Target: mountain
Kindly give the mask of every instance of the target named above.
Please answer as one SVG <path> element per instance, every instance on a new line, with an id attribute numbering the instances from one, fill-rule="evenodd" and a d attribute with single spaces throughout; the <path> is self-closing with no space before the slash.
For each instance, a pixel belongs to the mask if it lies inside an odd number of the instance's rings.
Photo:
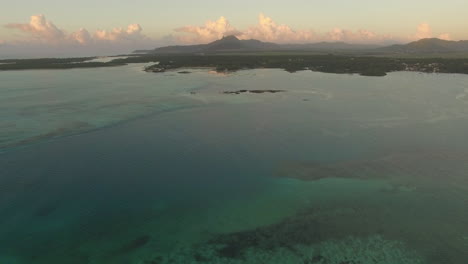
<path id="1" fill-rule="evenodd" d="M 206 44 L 179 46 L 170 46 L 158 48 L 151 50 L 139 50 L 134 53 L 162 54 L 198 54 L 228 52 L 247 52 L 270 51 L 294 51 L 329 52 L 359 52 L 386 54 L 402 53 L 411 54 L 430 54 L 445 53 L 468 52 L 468 40 L 458 41 L 449 41 L 435 38 L 423 39 L 406 44 L 394 45 L 383 47 L 375 45 L 370 45 L 351 44 L 343 42 L 325 42 L 301 44 L 278 44 L 251 39 L 249 40 L 241 40 L 234 36 L 226 36 L 219 40 Z"/>
<path id="2" fill-rule="evenodd" d="M 294 50 L 317 51 L 334 51 L 341 50 L 339 51 L 360 50 L 364 50 L 375 49 L 380 47 L 379 45 L 365 44 L 351 44 L 343 42 L 317 42 L 319 43 L 296 44 L 286 44 L 280 46 L 285 49 L 290 50 Z"/>
<path id="3" fill-rule="evenodd" d="M 365 50 L 378 48 L 380 46 L 372 45 L 358 45 L 341 42 L 326 42 L 303 44 L 278 44 L 267 42 L 263 42 L 255 39 L 245 40 L 241 40 L 234 36 L 226 36 L 221 39 L 207 44 L 179 46 L 170 46 L 158 48 L 151 50 L 138 50 L 133 53 L 165 54 L 182 54 L 205 53 L 227 52 L 272 51 L 325 51 L 348 50 Z"/>
<path id="4" fill-rule="evenodd" d="M 270 50 L 280 49 L 280 46 L 277 44 L 255 40 L 241 40 L 234 36 L 226 36 L 221 39 L 207 44 L 192 45 L 182 46 L 169 46 L 165 47 L 157 48 L 153 50 L 138 50 L 134 53 L 166 54 L 182 53 L 180 54 L 195 53 L 208 53 L 238 51 L 247 51 Z"/>
<path id="5" fill-rule="evenodd" d="M 462 52 L 468 52 L 468 40 L 456 41 L 452 41 L 444 40 L 436 38 L 428 38 L 426 39 L 422 39 L 417 41 L 402 45 L 394 45 L 378 49 L 381 51 L 396 53 L 416 53 L 420 54 L 429 53 L 439 53 Z"/>

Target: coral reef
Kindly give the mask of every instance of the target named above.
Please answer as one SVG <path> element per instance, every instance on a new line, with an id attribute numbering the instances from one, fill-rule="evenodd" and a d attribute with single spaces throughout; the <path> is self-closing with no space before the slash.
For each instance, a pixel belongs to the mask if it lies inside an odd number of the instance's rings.
<path id="1" fill-rule="evenodd" d="M 142 264 L 172 264 L 181 263 L 228 264 L 256 264 L 260 263 L 277 264 L 383 264 L 421 264 L 425 263 L 423 259 L 407 249 L 401 242 L 387 240 L 377 235 L 363 238 L 351 237 L 340 240 L 331 240 L 311 245 L 300 244 L 269 249 L 265 249 L 258 247 L 253 247 L 246 249 L 242 256 L 238 258 L 233 258 L 218 255 L 219 246 L 212 245 L 199 247 L 190 249 L 182 248 L 172 254 L 165 256 L 158 256 L 151 260 L 142 262 Z"/>
<path id="2" fill-rule="evenodd" d="M 124 245 L 116 251 L 116 253 L 121 254 L 125 254 L 143 247 L 144 246 L 150 241 L 151 237 L 147 235 L 144 235 L 133 240 Z"/>

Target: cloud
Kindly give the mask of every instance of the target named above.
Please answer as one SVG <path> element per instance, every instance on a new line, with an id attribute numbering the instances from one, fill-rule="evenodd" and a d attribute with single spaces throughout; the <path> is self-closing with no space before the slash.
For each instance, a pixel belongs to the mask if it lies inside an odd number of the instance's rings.
<path id="1" fill-rule="evenodd" d="M 86 29 L 82 28 L 77 31 L 72 33 L 69 37 L 72 41 L 76 41 L 78 43 L 83 45 L 87 45 L 93 42 L 92 36 L 91 35 Z"/>
<path id="2" fill-rule="evenodd" d="M 420 23 L 422 24 L 418 25 L 416 34 L 414 35 L 412 39 L 417 40 L 428 38 L 433 38 L 435 37 L 433 33 L 433 31 L 431 27 L 428 23 Z M 439 35 L 436 37 L 442 39 L 447 40 L 452 40 L 452 39 L 449 33 L 443 33 Z"/>
<path id="3" fill-rule="evenodd" d="M 175 29 L 176 32 L 185 34 L 181 36 L 176 36 L 175 39 L 180 42 L 187 43 L 204 43 L 216 40 L 221 38 L 227 35 L 238 35 L 241 33 L 235 29 L 229 22 L 225 17 L 221 17 L 215 21 L 208 20 L 203 26 L 194 26 L 190 25 L 182 27 Z"/>
<path id="4" fill-rule="evenodd" d="M 374 32 L 367 30 L 363 30 L 363 29 L 355 31 L 348 30 L 339 28 L 336 28 L 326 33 L 324 39 L 325 41 L 346 42 L 360 44 L 367 44 L 371 43 L 376 44 L 376 43 L 381 44 L 390 41 L 395 41 L 394 37 L 390 35 L 380 35 Z"/>
<path id="5" fill-rule="evenodd" d="M 109 30 L 98 30 L 91 34 L 87 29 L 81 28 L 74 32 L 68 33 L 50 21 L 48 21 L 44 15 L 34 15 L 30 17 L 29 23 L 13 23 L 5 25 L 5 27 L 23 33 L 21 38 L 12 41 L 4 42 L 10 46 L 14 46 L 18 49 L 34 49 L 43 51 L 52 52 L 56 49 L 66 53 L 70 51 L 74 52 L 95 54 L 103 51 L 107 53 L 111 51 L 118 53 L 123 52 L 128 53 L 135 49 L 144 48 L 152 48 L 157 45 L 157 41 L 151 39 L 142 33 L 143 29 L 139 24 L 131 24 L 124 28 L 116 28 Z"/>
<path id="6" fill-rule="evenodd" d="M 355 30 L 336 28 L 323 32 L 319 32 L 312 29 L 295 29 L 288 25 L 279 23 L 264 14 L 259 14 L 257 23 L 243 30 L 239 30 L 230 23 L 228 19 L 222 16 L 216 20 L 210 20 L 199 26 L 189 25 L 174 29 L 174 34 L 168 35 L 158 39 L 153 39 L 146 36 L 140 24 L 131 24 L 126 27 L 118 27 L 111 29 L 102 29 L 92 32 L 82 28 L 70 33 L 60 28 L 50 21 L 43 15 L 32 15 L 28 23 L 12 23 L 4 27 L 24 33 L 18 39 L 6 41 L 0 41 L 0 46 L 5 53 L 6 47 L 19 50 L 47 50 L 53 53 L 59 50 L 64 53 L 73 52 L 80 52 L 80 54 L 95 54 L 127 53 L 137 49 L 148 49 L 163 45 L 207 43 L 221 38 L 228 35 L 235 35 L 242 39 L 256 39 L 264 41 L 280 43 L 309 43 L 325 41 L 332 42 L 344 42 L 362 44 L 390 44 L 434 37 L 433 31 L 429 23 L 421 23 L 417 28 L 415 33 L 406 37 L 397 37 L 379 34 L 365 29 Z M 442 39 L 451 40 L 451 36 L 447 32 L 437 36 Z"/>
<path id="7" fill-rule="evenodd" d="M 51 22 L 46 20 L 45 15 L 34 15 L 30 17 L 30 22 L 26 24 L 7 24 L 6 27 L 12 29 L 16 29 L 29 34 L 36 40 L 38 41 L 50 43 L 56 43 L 64 40 L 66 36 L 64 32 L 58 28 Z"/>
<path id="8" fill-rule="evenodd" d="M 297 31 L 286 25 L 279 25 L 269 17 L 265 16 L 264 14 L 260 14 L 258 18 L 258 24 L 255 26 L 248 29 L 243 33 L 242 38 L 250 38 L 257 39 L 265 41 L 282 43 L 287 42 L 305 42 L 314 40 L 315 35 L 313 31 Z"/>
<path id="9" fill-rule="evenodd" d="M 93 36 L 96 40 L 113 41 L 135 41 L 144 39 L 148 39 L 147 38 L 146 36 L 142 34 L 142 27 L 138 24 L 130 24 L 126 29 L 122 28 L 115 28 L 111 31 L 101 30 L 96 31 Z"/>
<path id="10" fill-rule="evenodd" d="M 261 13 L 258 18 L 258 23 L 244 30 L 239 30 L 232 26 L 224 16 L 215 21 L 208 21 L 202 26 L 196 26 L 190 25 L 175 29 L 176 34 L 170 37 L 176 42 L 188 44 L 207 43 L 221 38 L 226 35 L 235 35 L 242 39 L 256 39 L 269 42 L 284 43 L 307 43 L 324 41 L 331 42 L 345 42 L 357 44 L 389 44 L 405 42 L 434 37 L 433 31 L 431 27 L 428 23 L 422 23 L 418 26 L 415 34 L 408 37 L 398 37 L 387 34 L 380 34 L 366 29 L 352 30 L 340 28 L 334 28 L 326 32 L 318 32 L 311 29 L 307 30 L 298 30 L 284 24 L 277 23 L 271 18 Z M 442 39 L 451 40 L 451 36 L 447 32 L 436 36 Z"/>
<path id="11" fill-rule="evenodd" d="M 321 34 L 311 30 L 297 30 L 287 25 L 277 23 L 271 18 L 263 14 L 260 14 L 256 25 L 250 27 L 243 31 L 241 31 L 232 26 L 224 16 L 215 21 L 208 21 L 202 26 L 187 26 L 175 29 L 176 35 L 172 37 L 178 42 L 187 43 L 185 44 L 206 43 L 219 39 L 226 35 L 235 35 L 242 39 L 257 39 L 263 41 L 281 43 L 306 43 L 322 41 L 343 41 L 357 43 L 379 43 L 394 39 L 390 36 L 386 35 L 379 35 L 373 32 L 366 30 L 353 31 L 336 28 L 330 31 Z M 177 35 L 182 32 L 184 35 Z"/>
<path id="12" fill-rule="evenodd" d="M 418 25 L 416 34 L 415 35 L 415 39 L 419 39 L 430 38 L 433 36 L 432 29 L 429 24 L 425 23 L 421 23 L 423 24 Z"/>
<path id="13" fill-rule="evenodd" d="M 452 40 L 451 35 L 447 33 L 445 33 L 440 35 L 437 37 L 444 40 Z"/>

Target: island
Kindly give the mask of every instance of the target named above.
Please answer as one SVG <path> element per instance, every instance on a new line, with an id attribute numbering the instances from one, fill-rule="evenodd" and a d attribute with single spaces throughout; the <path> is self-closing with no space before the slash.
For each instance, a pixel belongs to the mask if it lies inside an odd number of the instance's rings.
<path id="1" fill-rule="evenodd" d="M 391 72 L 402 71 L 409 71 L 429 73 L 451 73 L 468 74 L 468 41 L 447 41 L 436 39 L 426 39 L 404 45 L 397 45 L 379 48 L 341 43 L 292 44 L 284 45 L 263 42 L 256 40 L 240 40 L 233 36 L 228 36 L 214 42 L 200 45 L 163 47 L 148 51 L 142 51 L 122 57 L 115 56 L 116 58 L 107 62 L 97 62 L 92 60 L 96 57 L 72 58 L 17 59 L 0 60 L 0 71 L 13 70 L 60 69 L 109 67 L 123 66 L 134 63 L 148 63 L 153 65 L 145 67 L 144 71 L 154 73 L 163 73 L 169 71 L 176 71 L 180 74 L 189 74 L 191 68 L 206 68 L 221 73 L 232 73 L 240 70 L 259 69 L 281 69 L 292 73 L 300 71 L 311 71 L 340 74 L 358 74 L 364 76 L 384 76 Z"/>

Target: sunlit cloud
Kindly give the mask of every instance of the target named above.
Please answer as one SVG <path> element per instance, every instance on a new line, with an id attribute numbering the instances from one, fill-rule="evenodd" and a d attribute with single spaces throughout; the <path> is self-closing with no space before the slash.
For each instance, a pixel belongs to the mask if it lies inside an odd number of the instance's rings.
<path id="1" fill-rule="evenodd" d="M 31 17 L 29 23 L 22 24 L 16 23 L 7 24 L 5 27 L 12 29 L 16 29 L 25 33 L 29 34 L 34 40 L 42 42 L 51 43 L 57 43 L 66 39 L 65 33 L 54 25 L 52 22 L 46 20 L 45 15 L 35 15 Z"/>
<path id="2" fill-rule="evenodd" d="M 37 49 L 62 50 L 66 52 L 79 50 L 83 52 L 90 51 L 96 54 L 103 52 L 130 52 L 136 49 L 148 49 L 170 44 L 198 44 L 207 43 L 221 38 L 228 35 L 234 35 L 241 39 L 257 39 L 262 41 L 280 43 L 311 43 L 324 41 L 329 42 L 343 42 L 359 44 L 384 44 L 408 42 L 425 38 L 436 37 L 447 40 L 452 39 L 449 33 L 435 34 L 428 23 L 422 23 L 417 26 L 415 33 L 406 37 L 381 34 L 365 29 L 355 30 L 340 28 L 334 28 L 328 31 L 317 31 L 313 29 L 296 29 L 288 25 L 279 23 L 268 16 L 260 13 L 256 24 L 243 29 L 239 29 L 232 25 L 227 18 L 222 16 L 216 20 L 209 20 L 202 25 L 189 25 L 181 27 L 175 29 L 173 34 L 167 35 L 157 39 L 153 39 L 145 35 L 140 24 L 131 24 L 126 27 L 118 27 L 111 29 L 102 29 L 91 32 L 84 27 L 72 32 L 68 32 L 55 25 L 52 21 L 47 20 L 44 15 L 32 15 L 28 23 L 11 23 L 4 26 L 21 33 L 19 37 L 5 41 L 0 40 L 0 45 L 5 52 L 5 47 L 27 50 L 36 47 Z"/>
<path id="3" fill-rule="evenodd" d="M 437 37 L 444 40 L 452 40 L 451 35 L 447 33 L 445 33 L 440 35 Z"/>
<path id="4" fill-rule="evenodd" d="M 82 28 L 77 31 L 72 33 L 69 37 L 73 40 L 79 43 L 79 44 L 86 45 L 92 43 L 93 40 L 91 35 L 86 29 Z"/>
<path id="5" fill-rule="evenodd" d="M 423 24 L 418 25 L 417 29 L 417 33 L 415 35 L 415 39 L 419 39 L 430 38 L 433 36 L 432 29 L 429 24 L 425 23 L 421 23 Z"/>
<path id="6" fill-rule="evenodd" d="M 29 23 L 21 24 L 7 24 L 5 27 L 18 30 L 26 34 L 26 36 L 23 41 L 47 43 L 53 44 L 76 43 L 84 45 L 95 43 L 101 41 L 115 42 L 134 41 L 144 40 L 148 39 L 142 32 L 142 27 L 138 24 L 132 24 L 125 28 L 115 28 L 111 30 L 97 30 L 94 34 L 90 34 L 88 30 L 82 28 L 75 32 L 68 34 L 63 30 L 54 25 L 52 22 L 47 20 L 44 15 L 32 15 Z"/>
<path id="7" fill-rule="evenodd" d="M 101 30 L 96 31 L 93 36 L 95 40 L 116 41 L 136 41 L 144 39 L 148 39 L 147 38 L 146 36 L 142 34 L 142 27 L 138 24 L 131 24 L 126 28 L 115 28 L 111 31 Z"/>
<path id="8" fill-rule="evenodd" d="M 313 30 L 297 30 L 285 24 L 279 24 L 269 17 L 261 13 L 258 18 L 258 23 L 242 31 L 235 28 L 230 23 L 224 16 L 215 21 L 208 21 L 204 26 L 187 26 L 175 29 L 176 33 L 182 33 L 174 36 L 175 40 L 185 43 L 206 43 L 220 38 L 227 35 L 235 35 L 242 39 L 257 39 L 263 41 L 281 43 L 306 43 L 322 41 L 342 41 L 356 43 L 381 43 L 394 39 L 390 36 L 377 34 L 368 30 L 362 30 L 354 31 L 337 28 L 325 33 L 319 33 Z"/>
<path id="9" fill-rule="evenodd" d="M 381 35 L 371 31 L 362 29 L 355 31 L 338 28 L 336 28 L 325 34 L 324 41 L 345 42 L 359 44 L 382 44 L 390 41 L 393 42 L 397 41 L 396 38 L 390 35 Z"/>
<path id="10" fill-rule="evenodd" d="M 240 35 L 241 33 L 234 28 L 225 17 L 221 17 L 217 20 L 213 21 L 209 20 L 202 26 L 194 26 L 190 25 L 182 27 L 175 29 L 176 32 L 181 33 L 187 33 L 185 34 L 176 36 L 175 39 L 180 42 L 185 43 L 204 43 L 219 39 L 227 35 Z"/>
<path id="11" fill-rule="evenodd" d="M 416 33 L 412 39 L 414 40 L 418 40 L 428 38 L 432 38 L 437 37 L 437 38 L 445 40 L 450 40 L 452 39 L 449 33 L 443 33 L 437 36 L 434 35 L 433 32 L 432 27 L 427 23 L 422 23 L 417 27 L 417 31 Z"/>
<path id="12" fill-rule="evenodd" d="M 243 32 L 242 38 L 257 39 L 265 41 L 281 43 L 304 42 L 309 42 L 314 40 L 316 36 L 313 31 L 297 31 L 288 26 L 289 25 L 278 24 L 271 18 L 264 15 L 265 14 L 260 14 L 258 18 L 258 24 L 255 26 L 249 28 Z"/>
<path id="13" fill-rule="evenodd" d="M 32 50 L 52 52 L 55 50 L 59 50 L 64 53 L 70 52 L 74 53 L 78 52 L 88 54 L 90 53 L 95 54 L 101 52 L 123 52 L 127 53 L 139 48 L 151 48 L 159 43 L 155 40 L 151 39 L 142 33 L 143 29 L 139 24 L 131 24 L 124 28 L 116 28 L 109 30 L 98 30 L 93 33 L 84 28 L 80 28 L 79 30 L 69 33 L 55 25 L 54 23 L 46 19 L 45 15 L 32 15 L 28 23 L 12 23 L 5 25 L 5 27 L 22 33 L 20 37 L 14 40 L 6 41 L 3 43 L 8 44 L 9 48 L 18 50 L 34 49 Z"/>

